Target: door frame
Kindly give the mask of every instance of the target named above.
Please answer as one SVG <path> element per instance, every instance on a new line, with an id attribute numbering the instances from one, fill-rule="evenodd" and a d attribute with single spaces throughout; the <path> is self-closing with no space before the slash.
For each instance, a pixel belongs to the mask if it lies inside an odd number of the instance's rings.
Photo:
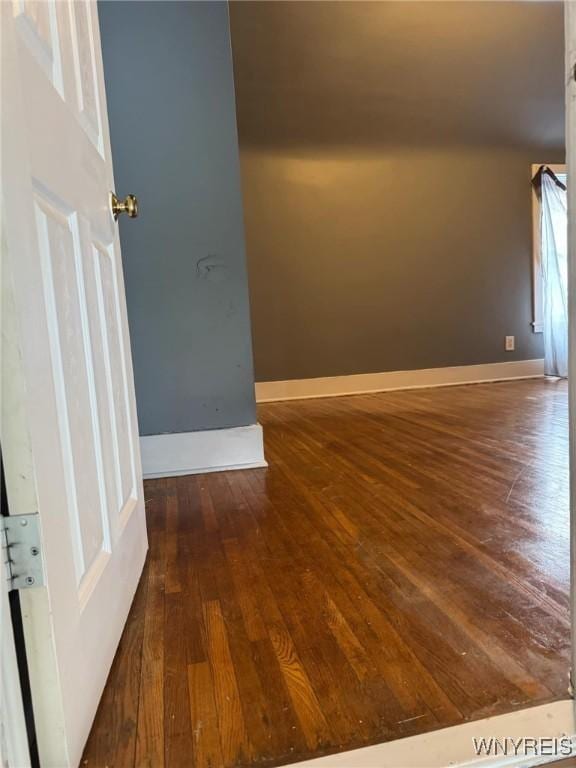
<path id="1" fill-rule="evenodd" d="M 3 563 L 0 575 L 0 652 L 0 765 L 6 765 L 10 768 L 20 768 L 31 764 L 27 730 L 24 713 L 24 706 L 16 652 L 7 581 L 5 576 Z M 5 713 L 10 713 L 8 718 Z"/>
<path id="2" fill-rule="evenodd" d="M 17 768 L 24 765 L 30 765 L 30 753 L 24 711 L 24 703 L 17 657 L 12 614 L 10 605 L 8 579 L 9 573 L 6 561 L 7 555 L 4 533 L 0 530 L 0 697 L 0 766 L 7 764 L 9 768 Z M 12 297 L 6 259 L 6 243 L 3 230 L 0 245 L 0 435 L 3 442 L 7 439 L 5 415 L 10 422 L 6 407 L 11 387 L 8 383 L 10 366 L 12 359 L 11 351 L 14 338 L 11 324 L 13 313 L 9 316 L 12 305 Z M 0 449 L 0 522 L 4 516 L 9 514 L 4 477 L 2 454 Z M 2 206 L 2 219 L 4 219 L 4 210 Z M 5 716 L 9 711 L 10 719 Z"/>
<path id="3" fill-rule="evenodd" d="M 570 492 L 570 598 L 571 638 L 571 690 L 574 697 L 574 676 L 576 668 L 576 186 L 572 183 L 567 183 L 568 230 L 568 332 L 569 408 L 569 470 Z M 565 71 L 566 93 L 566 162 L 568 178 L 576 179 L 576 0 L 565 0 Z M 576 718 L 576 701 L 574 710 Z"/>
<path id="4" fill-rule="evenodd" d="M 0 628 L 1 632 L 0 643 L 0 765 L 6 765 L 10 768 L 21 768 L 30 764 L 30 755 L 24 713 L 24 708 L 17 661 L 12 622 L 10 616 L 10 609 L 7 586 L 3 577 L 0 587 Z M 5 713 L 9 713 L 9 717 L 5 717 Z"/>
<path id="5" fill-rule="evenodd" d="M 18 342 L 11 273 L 9 267 L 8 248 L 3 227 L 0 247 L 0 441 L 5 450 L 0 453 L 0 512 L 1 516 L 17 514 L 18 510 L 23 514 L 32 509 L 35 499 L 34 484 L 25 479 L 31 466 L 31 450 L 23 416 L 23 404 L 20 394 L 23 383 Z M 0 602 L 0 766 L 5 759 L 9 768 L 18 768 L 31 765 L 30 733 L 28 733 L 24 711 L 24 698 L 16 648 L 14 618 L 10 604 L 4 533 L 0 529 L 2 562 L 0 566 Z M 26 596 L 20 593 L 18 603 L 20 612 Z M 10 477 L 7 477 L 6 461 L 8 461 Z M 17 465 L 23 470 L 18 478 Z M 6 211 L 2 204 L 2 221 Z M 10 713 L 10 719 L 4 717 L 5 711 Z M 10 451 L 6 451 L 7 444 L 11 446 Z"/>

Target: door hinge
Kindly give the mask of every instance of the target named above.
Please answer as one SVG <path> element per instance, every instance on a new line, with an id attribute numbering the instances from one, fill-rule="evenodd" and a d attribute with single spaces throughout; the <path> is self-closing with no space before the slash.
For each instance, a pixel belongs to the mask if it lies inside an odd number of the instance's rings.
<path id="1" fill-rule="evenodd" d="M 10 590 L 25 589 L 44 585 L 44 578 L 40 539 L 39 521 L 37 513 L 20 515 L 6 516 L 0 517 L 0 528 L 2 557 Z"/>

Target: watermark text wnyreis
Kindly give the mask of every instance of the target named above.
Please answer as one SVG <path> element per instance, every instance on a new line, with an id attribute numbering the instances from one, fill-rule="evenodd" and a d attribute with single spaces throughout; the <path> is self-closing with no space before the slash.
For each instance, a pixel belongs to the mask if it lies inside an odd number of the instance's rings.
<path id="1" fill-rule="evenodd" d="M 576 755 L 576 743 L 568 736 L 555 737 L 473 737 L 473 746 L 476 756 L 490 756 L 565 757 Z"/>

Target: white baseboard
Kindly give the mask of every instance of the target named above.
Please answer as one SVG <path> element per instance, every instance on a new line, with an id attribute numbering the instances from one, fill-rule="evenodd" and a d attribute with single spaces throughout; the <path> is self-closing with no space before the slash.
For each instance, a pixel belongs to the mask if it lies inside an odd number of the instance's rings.
<path id="1" fill-rule="evenodd" d="M 153 478 L 263 467 L 267 466 L 264 456 L 262 427 L 258 424 L 248 426 L 224 429 L 145 436 L 140 437 L 140 443 L 144 478 Z"/>
<path id="2" fill-rule="evenodd" d="M 569 749 L 568 739 L 572 742 L 571 755 L 576 754 L 576 732 L 573 700 L 563 700 L 544 705 L 523 709 L 512 713 L 491 717 L 372 746 L 313 759 L 293 764 L 295 768 L 388 768 L 442 768 L 462 766 L 469 768 L 523 768 L 557 762 L 568 756 L 562 749 Z M 476 755 L 473 740 L 483 738 L 514 739 L 518 745 L 519 754 L 515 755 L 513 746 L 508 740 L 509 753 L 505 756 L 501 750 L 495 755 Z M 534 750 L 517 739 L 539 739 L 540 754 L 534 754 Z M 557 748 L 556 754 L 550 753 Z"/>
<path id="3" fill-rule="evenodd" d="M 260 382 L 255 383 L 256 400 L 261 403 L 285 400 L 331 397 L 406 389 L 425 388 L 542 377 L 544 373 L 544 361 L 540 359 L 462 366 L 362 374 L 295 380 Z"/>

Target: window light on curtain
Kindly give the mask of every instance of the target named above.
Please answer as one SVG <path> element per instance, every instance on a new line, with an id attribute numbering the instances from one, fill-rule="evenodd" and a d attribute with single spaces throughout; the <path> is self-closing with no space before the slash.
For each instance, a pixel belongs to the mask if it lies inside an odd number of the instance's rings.
<path id="1" fill-rule="evenodd" d="M 543 323 L 545 375 L 568 377 L 568 319 L 567 296 L 567 268 L 568 258 L 567 235 L 567 197 L 566 188 L 562 181 L 551 172 L 545 170 L 540 174 L 541 204 L 541 253 L 543 297 Z"/>

